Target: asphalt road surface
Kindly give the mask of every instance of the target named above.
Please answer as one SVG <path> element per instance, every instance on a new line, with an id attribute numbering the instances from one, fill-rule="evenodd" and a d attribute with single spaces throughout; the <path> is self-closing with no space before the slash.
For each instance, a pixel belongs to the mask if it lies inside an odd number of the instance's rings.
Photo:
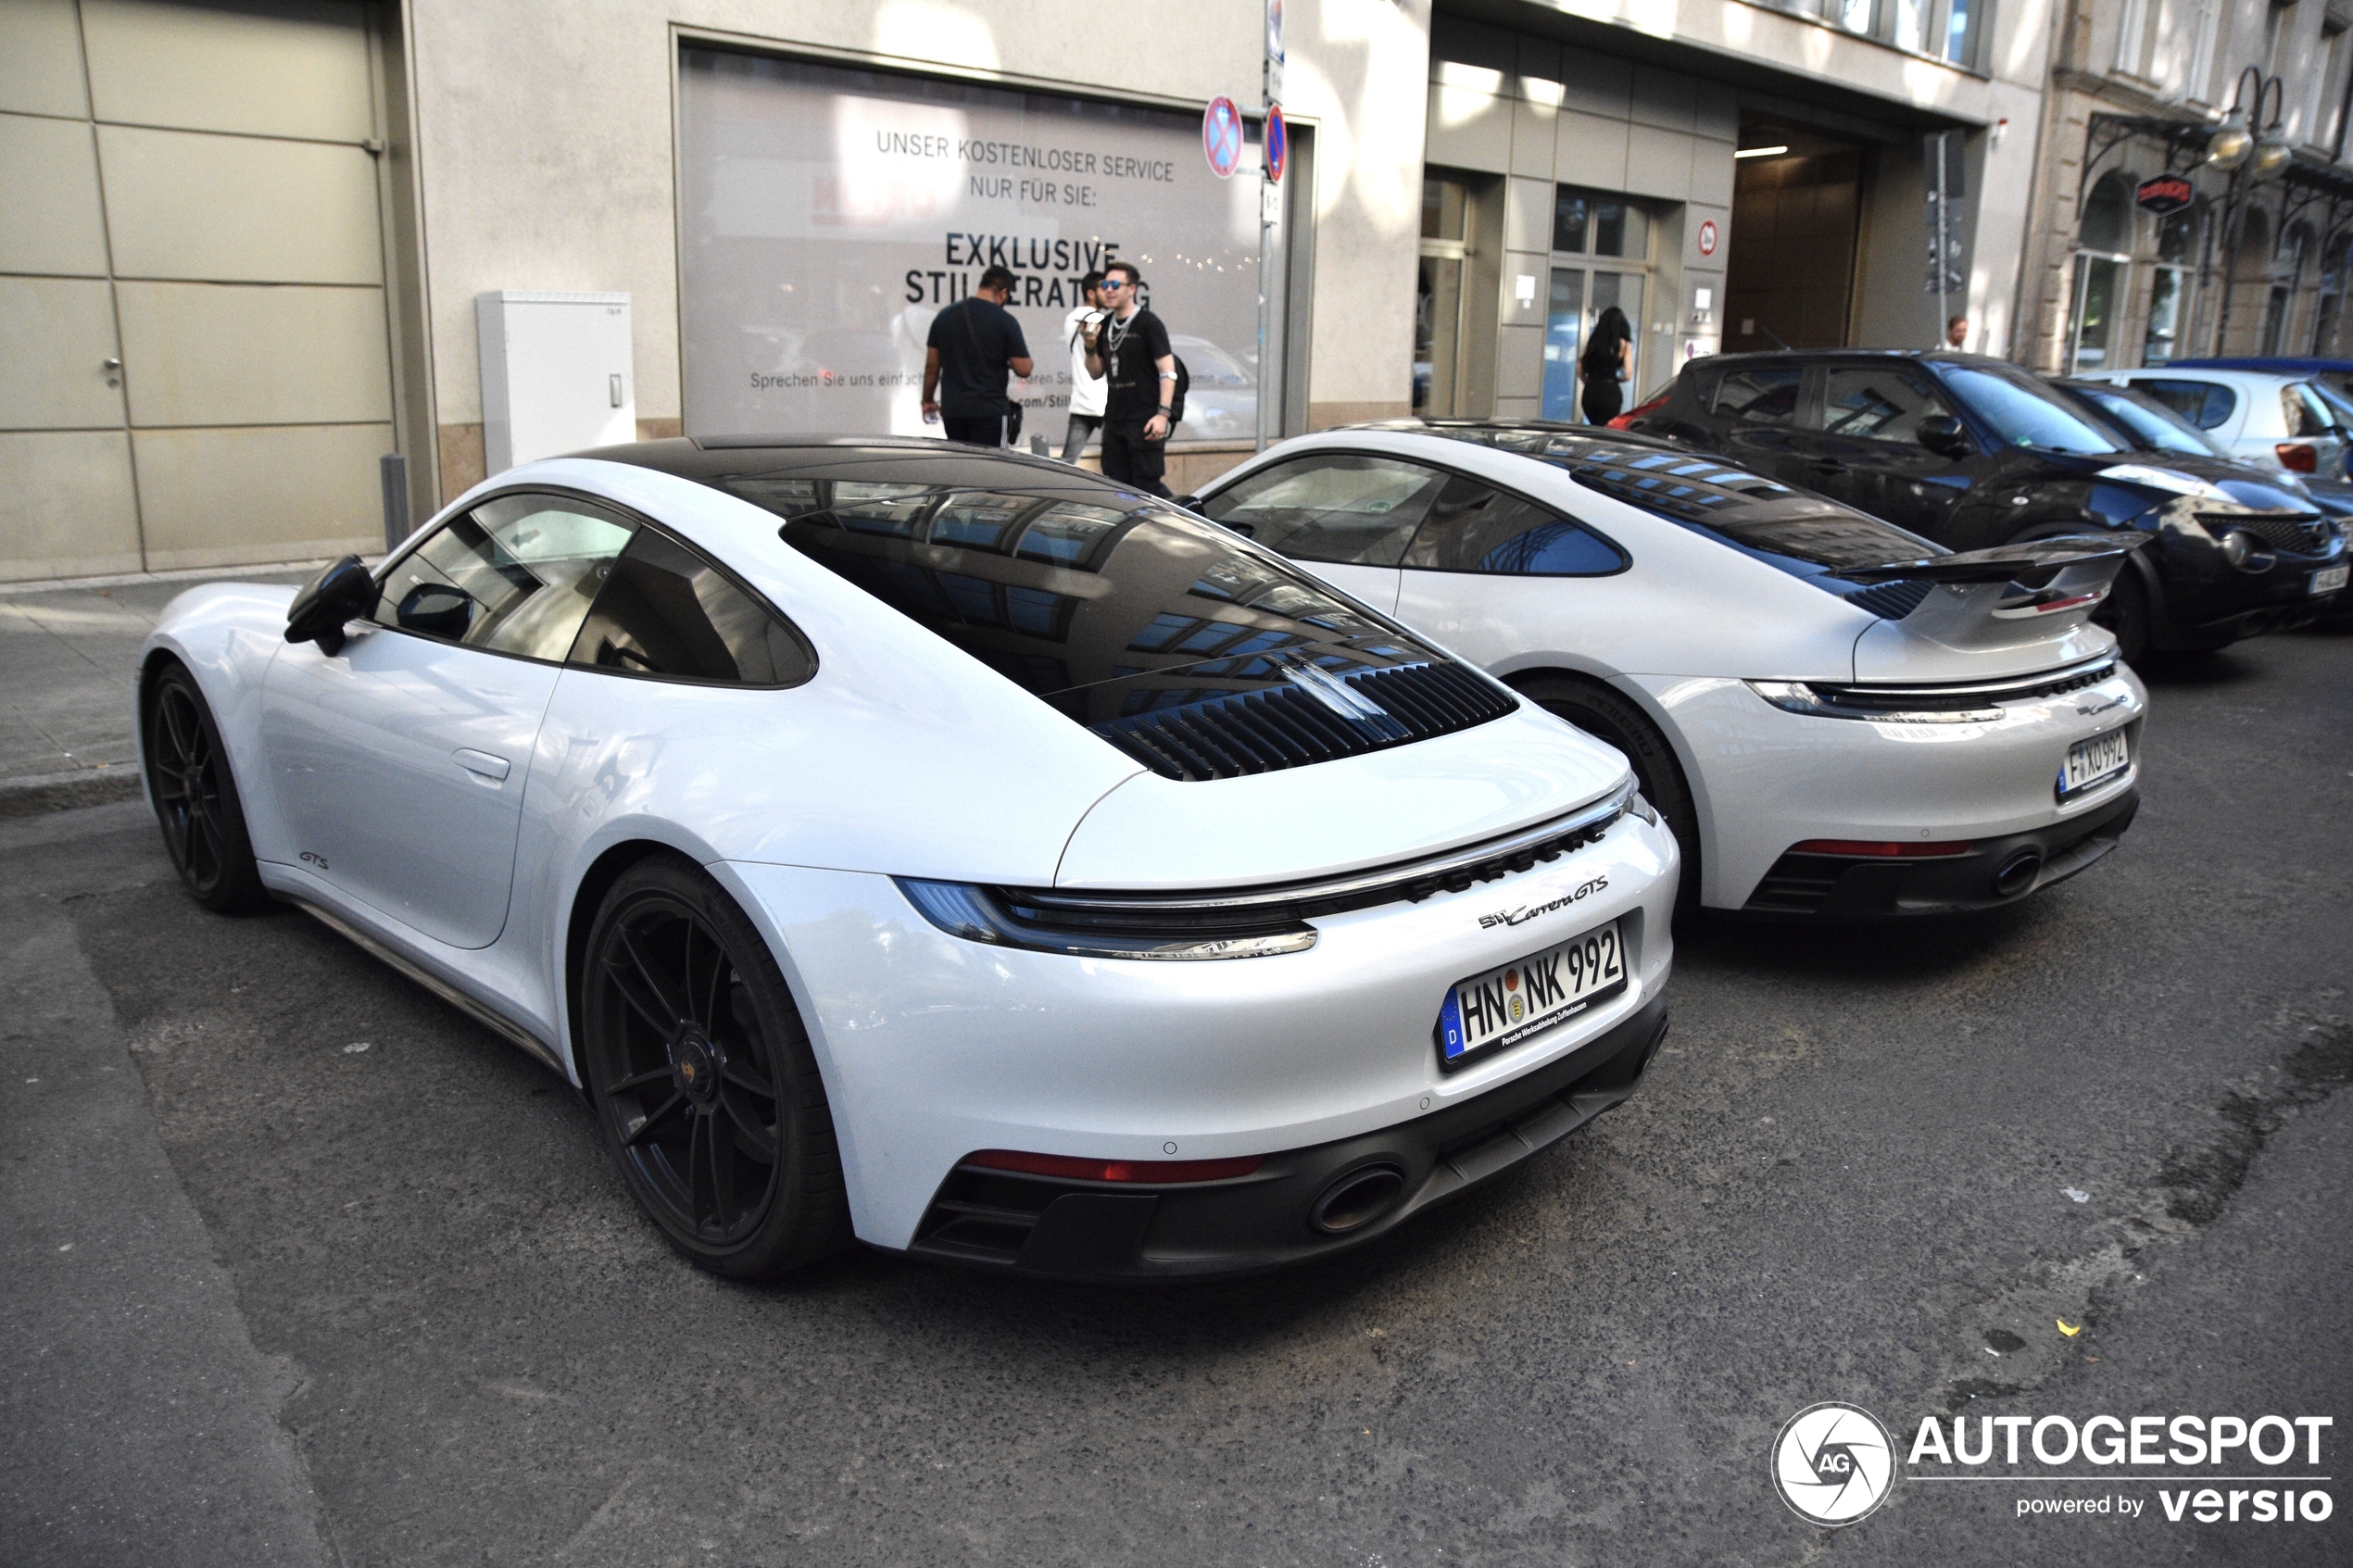
<path id="1" fill-rule="evenodd" d="M 676 1261 L 631 1206 L 578 1099 L 543 1070 L 298 913 L 224 921 L 182 897 L 136 803 L 0 825 L 0 1557 L 12 1564 L 1585 1564 L 2353 1562 L 2353 1491 L 2339 1467 L 2353 1437 L 2352 1004 L 2353 638 L 2297 634 L 2155 672 L 2143 812 L 2120 851 L 2077 880 L 1992 918 L 1867 933 L 1712 926 L 1680 934 L 1672 1037 L 1638 1098 L 1545 1157 L 1378 1248 L 1335 1265 L 1227 1286 L 1134 1293 L 1015 1283 L 861 1252 L 771 1289 L 716 1284 Z M 1833 1399 L 1875 1411 L 1906 1447 L 1923 1416 L 2331 1415 L 2318 1466 L 2127 1467 L 1916 1466 L 1873 1516 L 1838 1532 L 1805 1524 L 1775 1494 L 1768 1454 L 1788 1417 Z M 2318 1474 L 2336 1513 L 2322 1523 L 2169 1522 L 2153 1482 L 2112 1480 L 2134 1474 Z M 2019 1516 L 2029 1498 L 2111 1499 L 2108 1513 Z"/>

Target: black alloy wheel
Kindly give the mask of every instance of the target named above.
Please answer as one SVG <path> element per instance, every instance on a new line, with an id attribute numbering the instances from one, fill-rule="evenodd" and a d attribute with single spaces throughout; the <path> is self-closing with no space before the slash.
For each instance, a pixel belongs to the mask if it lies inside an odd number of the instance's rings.
<path id="1" fill-rule="evenodd" d="M 157 674 L 148 694 L 145 739 L 146 780 L 170 860 L 187 889 L 201 904 L 220 913 L 245 912 L 268 906 L 272 901 L 261 882 L 232 771 L 208 706 L 186 668 L 173 662 Z"/>
<path id="2" fill-rule="evenodd" d="M 1633 702 L 1598 681 L 1577 677 L 1541 676 L 1514 683 L 1517 690 L 1542 708 L 1627 755 L 1641 791 L 1662 816 L 1678 842 L 1681 863 L 1675 914 L 1687 920 L 1699 909 L 1701 859 L 1694 800 L 1679 760 L 1667 738 Z"/>
<path id="3" fill-rule="evenodd" d="M 2152 611 L 2149 594 L 2133 562 L 2124 561 L 2107 596 L 2089 619 L 2108 628 L 2116 636 L 2118 657 L 2128 665 L 2139 665 L 2151 648 Z"/>
<path id="4" fill-rule="evenodd" d="M 583 976 L 584 1060 L 601 1129 L 635 1197 L 676 1248 L 705 1270 L 736 1279 L 763 1278 L 827 1255 L 849 1244 L 850 1231 L 836 1142 L 821 1079 L 800 1017 L 766 943 L 724 891 L 688 861 L 664 854 L 632 866 L 608 893 L 590 935 Z"/>

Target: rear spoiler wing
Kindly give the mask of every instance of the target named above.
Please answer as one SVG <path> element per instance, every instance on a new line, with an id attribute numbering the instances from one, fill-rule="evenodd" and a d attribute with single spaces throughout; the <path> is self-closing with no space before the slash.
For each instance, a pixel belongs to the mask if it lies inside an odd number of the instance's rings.
<path id="1" fill-rule="evenodd" d="M 2067 536 L 1832 572 L 1836 578 L 1873 584 L 1906 581 L 1924 584 L 1924 596 L 1906 613 L 1887 618 L 1900 621 L 1906 633 L 1954 647 L 1992 648 L 2047 638 L 2081 625 L 2106 596 L 2130 554 L 2146 543 L 2148 535 L 2135 532 L 2117 536 Z"/>
<path id="2" fill-rule="evenodd" d="M 2084 583 L 2111 581 L 2126 557 L 2147 543 L 2148 534 L 2134 533 L 2127 535 L 2064 536 L 1873 566 L 1836 569 L 1829 574 L 1844 580 L 1868 584 L 1908 580 L 1945 583 L 2017 583 L 2031 590 L 2050 586 L 2060 573 L 2103 562 L 2114 563 L 2095 578 L 2085 576 Z"/>

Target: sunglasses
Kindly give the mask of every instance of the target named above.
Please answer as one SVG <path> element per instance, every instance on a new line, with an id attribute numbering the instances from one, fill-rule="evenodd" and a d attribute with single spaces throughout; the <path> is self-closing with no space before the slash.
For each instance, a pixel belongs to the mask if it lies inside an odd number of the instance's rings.
<path id="1" fill-rule="evenodd" d="M 1129 286 L 1122 280 L 1106 279 L 1097 284 L 1099 290 L 1106 292 L 1115 291 Z"/>

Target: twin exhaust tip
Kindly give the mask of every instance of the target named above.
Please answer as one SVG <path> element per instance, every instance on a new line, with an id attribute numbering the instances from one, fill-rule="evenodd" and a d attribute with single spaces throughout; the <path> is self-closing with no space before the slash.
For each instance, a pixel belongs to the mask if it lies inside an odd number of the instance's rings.
<path id="1" fill-rule="evenodd" d="M 2035 884 L 2044 863 L 2044 857 L 2039 850 L 2030 848 L 2020 850 L 2005 862 L 1995 874 L 1993 884 L 1994 893 L 2005 897 L 2017 896 L 2031 890 Z"/>
<path id="2" fill-rule="evenodd" d="M 1311 1207 L 1309 1220 L 1314 1228 L 1327 1235 L 1346 1235 L 1365 1226 L 1390 1211 L 1405 1197 L 1405 1173 L 1394 1164 L 1376 1163 L 1353 1169 L 1329 1185 Z"/>

